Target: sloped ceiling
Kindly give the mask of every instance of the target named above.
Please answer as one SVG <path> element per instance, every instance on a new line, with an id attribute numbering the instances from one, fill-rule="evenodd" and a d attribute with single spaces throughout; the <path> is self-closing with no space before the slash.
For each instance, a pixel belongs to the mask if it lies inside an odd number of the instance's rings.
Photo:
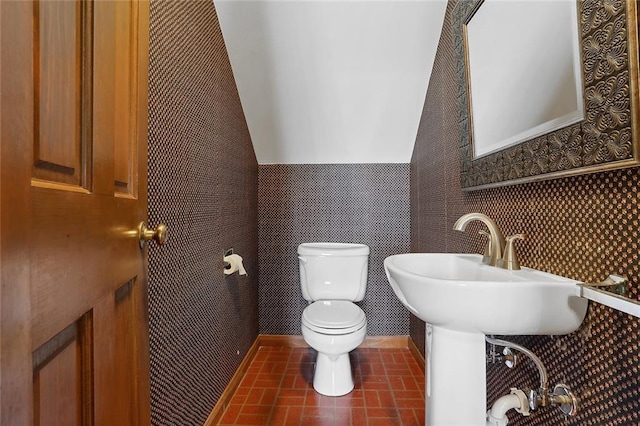
<path id="1" fill-rule="evenodd" d="M 446 6 L 446 0 L 384 1 L 278 1 L 216 0 L 215 4 L 258 162 L 264 164 L 349 163 L 409 163 L 411 157 Z"/>

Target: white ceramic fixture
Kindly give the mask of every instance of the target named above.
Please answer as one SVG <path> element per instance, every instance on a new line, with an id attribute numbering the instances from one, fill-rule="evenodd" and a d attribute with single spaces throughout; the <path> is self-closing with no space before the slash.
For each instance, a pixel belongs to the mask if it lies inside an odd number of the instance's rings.
<path id="1" fill-rule="evenodd" d="M 301 328 L 304 340 L 318 352 L 315 367 L 313 383 L 314 389 L 319 393 L 330 396 L 340 396 L 351 392 L 354 386 L 349 357 L 349 353 L 362 343 L 366 336 L 366 318 L 363 310 L 352 302 L 361 301 L 365 293 L 368 274 L 368 263 L 369 247 L 361 244 L 327 243 L 305 243 L 298 246 L 298 253 L 302 296 L 311 304 L 303 311 Z"/>
<path id="2" fill-rule="evenodd" d="M 388 279 L 396 295 L 407 309 L 426 322 L 426 359 L 427 363 L 426 382 L 427 425 L 485 426 L 486 405 L 485 335 L 524 335 L 565 334 L 575 331 L 583 321 L 587 308 L 587 301 L 581 297 L 577 281 L 528 268 L 515 271 L 505 270 L 481 263 L 482 256 L 474 254 L 409 253 L 391 256 L 385 259 L 384 264 Z"/>

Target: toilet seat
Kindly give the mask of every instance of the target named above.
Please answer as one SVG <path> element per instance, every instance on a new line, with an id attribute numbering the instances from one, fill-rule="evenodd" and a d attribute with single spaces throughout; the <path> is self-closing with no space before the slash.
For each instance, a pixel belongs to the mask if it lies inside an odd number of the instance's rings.
<path id="1" fill-rule="evenodd" d="M 302 324 L 311 330 L 319 333 L 331 335 L 340 335 L 352 333 L 366 326 L 366 316 L 360 307 L 349 301 L 340 300 L 336 301 L 317 301 L 308 306 L 303 312 L 302 317 Z"/>

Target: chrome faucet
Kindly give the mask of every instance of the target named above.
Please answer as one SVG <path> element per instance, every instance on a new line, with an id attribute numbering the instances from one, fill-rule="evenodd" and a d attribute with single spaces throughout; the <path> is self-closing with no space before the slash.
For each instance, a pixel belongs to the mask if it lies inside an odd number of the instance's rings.
<path id="1" fill-rule="evenodd" d="M 475 220 L 480 221 L 485 224 L 489 231 L 489 239 L 490 255 L 483 258 L 483 262 L 496 267 L 502 258 L 505 246 L 505 238 L 495 222 L 491 218 L 484 214 L 480 213 L 469 213 L 460 217 L 454 224 L 453 230 L 464 231 L 468 223 Z"/>

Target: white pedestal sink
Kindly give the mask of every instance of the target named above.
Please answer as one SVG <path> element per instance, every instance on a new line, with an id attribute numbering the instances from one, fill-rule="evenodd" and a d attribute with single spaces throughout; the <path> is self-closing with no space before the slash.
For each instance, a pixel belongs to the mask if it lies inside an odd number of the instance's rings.
<path id="1" fill-rule="evenodd" d="M 583 321 L 587 308 L 587 300 L 580 297 L 577 281 L 527 268 L 515 271 L 501 269 L 480 263 L 483 256 L 472 254 L 409 253 L 391 256 L 385 259 L 384 264 L 388 279 L 396 295 L 407 309 L 426 322 L 426 424 L 432 426 L 450 425 L 469 426 L 485 426 L 486 412 L 485 335 L 560 335 L 575 331 Z"/>

